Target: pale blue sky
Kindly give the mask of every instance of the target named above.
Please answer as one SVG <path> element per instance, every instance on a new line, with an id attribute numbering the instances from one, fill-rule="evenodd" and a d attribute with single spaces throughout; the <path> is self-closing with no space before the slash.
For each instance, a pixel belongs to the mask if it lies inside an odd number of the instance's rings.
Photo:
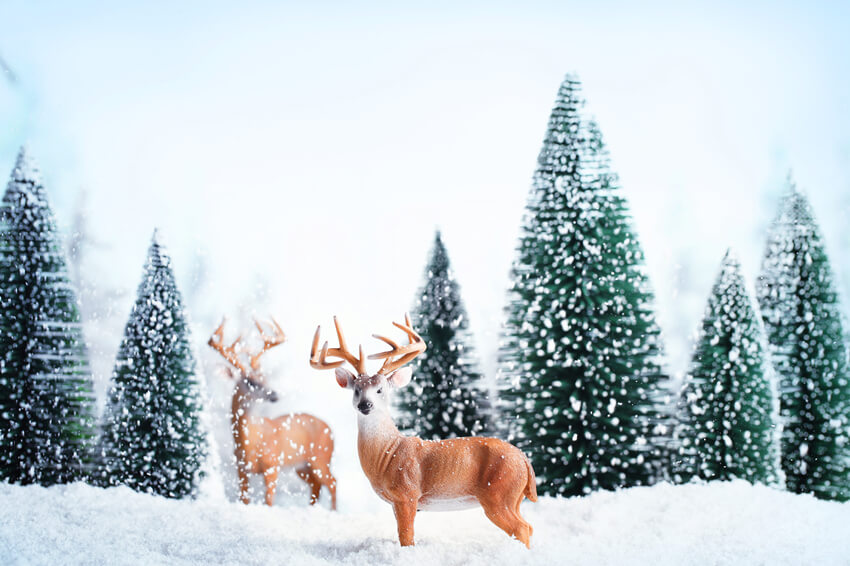
<path id="1" fill-rule="evenodd" d="M 80 187 L 88 189 L 91 231 L 110 245 L 97 251 L 105 282 L 134 290 L 153 226 L 160 226 L 184 280 L 199 249 L 207 254 L 216 286 L 212 294 L 221 311 L 232 311 L 259 273 L 271 282 L 273 307 L 293 338 L 286 362 L 300 369 L 313 326 L 337 313 L 349 320 L 355 335 L 379 330 L 411 305 L 435 227 L 441 227 L 463 289 L 486 368 L 491 369 L 517 229 L 548 116 L 559 82 L 567 71 L 577 72 L 607 141 L 645 249 L 676 371 L 680 369 L 725 247 L 737 247 L 749 278 L 757 272 L 766 226 L 789 168 L 810 196 L 842 278 L 850 279 L 850 33 L 850 4 L 843 2 L 680 3 L 666 2 L 434 3 L 415 8 L 388 2 L 353 5 L 349 3 L 203 2 L 42 2 L 3 0 L 0 4 L 0 53 L 19 76 L 18 86 L 0 85 L 0 171 L 9 171 L 18 144 L 27 139 L 41 164 L 60 220 L 67 227 Z"/>

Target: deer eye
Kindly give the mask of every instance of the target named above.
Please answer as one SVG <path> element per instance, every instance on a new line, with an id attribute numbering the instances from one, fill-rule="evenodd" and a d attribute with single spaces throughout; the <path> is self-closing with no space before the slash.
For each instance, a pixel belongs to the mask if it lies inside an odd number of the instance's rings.
<path id="1" fill-rule="evenodd" d="M 384 388 L 378 388 L 377 392 L 378 394 L 382 394 L 382 389 Z"/>

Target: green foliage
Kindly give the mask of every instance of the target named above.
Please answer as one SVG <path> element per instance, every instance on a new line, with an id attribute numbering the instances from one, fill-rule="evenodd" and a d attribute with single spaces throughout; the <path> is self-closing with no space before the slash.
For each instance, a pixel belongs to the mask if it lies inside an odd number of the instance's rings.
<path id="1" fill-rule="evenodd" d="M 16 161 L 0 210 L 0 480 L 26 484 L 33 483 L 48 485 L 84 479 L 91 462 L 90 450 L 94 431 L 94 409 L 93 390 L 75 293 L 70 284 L 62 246 L 38 167 L 23 147 Z"/>
<path id="2" fill-rule="evenodd" d="M 619 194 L 618 179 L 611 170 L 598 126 L 584 116 L 579 82 L 568 75 L 560 88 L 538 160 L 513 270 L 501 364 L 505 421 L 510 421 L 509 437 L 529 453 L 543 494 L 579 495 L 595 490 L 650 484 L 665 477 L 669 459 L 667 436 L 671 417 L 664 401 L 667 379 L 660 367 L 661 341 L 652 308 L 654 299 L 645 273 L 643 252 L 635 236 L 625 201 Z"/>
<path id="3" fill-rule="evenodd" d="M 419 293 L 413 315 L 413 325 L 427 343 L 427 351 L 417 358 L 411 385 L 397 392 L 397 405 L 401 414 L 401 428 L 426 439 L 439 439 L 478 434 L 490 430 L 490 407 L 481 384 L 482 377 L 476 366 L 466 311 L 462 302 L 459 285 L 454 278 L 446 250 L 438 231 L 426 273 L 426 281 Z"/>
<path id="4" fill-rule="evenodd" d="M 675 473 L 676 481 L 687 481 L 695 477 L 705 480 L 745 479 L 750 482 L 777 485 L 781 483 L 779 431 L 779 401 L 773 378 L 764 330 L 741 274 L 739 261 L 728 251 L 710 296 L 690 369 L 681 395 L 676 436 L 680 444 Z"/>
<path id="5" fill-rule="evenodd" d="M 136 302 L 127 323 L 116 362 L 103 423 L 99 450 L 101 461 L 96 480 L 103 485 L 124 484 L 136 490 L 174 498 L 196 495 L 207 447 L 205 434 L 201 424 L 201 395 L 180 294 L 176 286 L 168 257 L 154 235 L 146 263 Z"/>
<path id="6" fill-rule="evenodd" d="M 782 439 L 782 464 L 789 490 L 798 493 L 811 492 L 823 499 L 850 500 L 850 369 L 845 331 L 842 327 L 841 312 L 831 269 L 820 232 L 806 198 L 792 185 L 782 204 L 780 212 L 771 229 L 758 283 L 758 297 L 771 346 L 773 363 L 780 378 L 780 403 L 784 429 Z"/>

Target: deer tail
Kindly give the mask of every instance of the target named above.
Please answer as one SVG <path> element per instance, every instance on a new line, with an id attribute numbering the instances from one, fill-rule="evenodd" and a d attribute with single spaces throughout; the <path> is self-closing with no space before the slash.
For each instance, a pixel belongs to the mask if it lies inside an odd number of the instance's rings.
<path id="1" fill-rule="evenodd" d="M 525 495 L 531 502 L 536 502 L 538 498 L 537 496 L 536 479 L 534 471 L 529 460 L 527 456 L 525 456 L 525 461 L 527 469 L 527 482 L 525 490 Z"/>

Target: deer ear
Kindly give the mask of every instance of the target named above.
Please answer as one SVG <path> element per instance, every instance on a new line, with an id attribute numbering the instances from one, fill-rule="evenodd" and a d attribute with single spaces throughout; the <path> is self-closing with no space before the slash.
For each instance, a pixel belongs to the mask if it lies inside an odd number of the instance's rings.
<path id="1" fill-rule="evenodd" d="M 354 382 L 355 377 L 351 372 L 341 367 L 335 368 L 335 375 L 337 383 L 343 388 L 347 388 Z"/>
<path id="2" fill-rule="evenodd" d="M 387 378 L 387 382 L 394 388 L 400 388 L 406 385 L 410 382 L 412 375 L 412 368 L 408 367 L 402 367 L 391 374 Z"/>

